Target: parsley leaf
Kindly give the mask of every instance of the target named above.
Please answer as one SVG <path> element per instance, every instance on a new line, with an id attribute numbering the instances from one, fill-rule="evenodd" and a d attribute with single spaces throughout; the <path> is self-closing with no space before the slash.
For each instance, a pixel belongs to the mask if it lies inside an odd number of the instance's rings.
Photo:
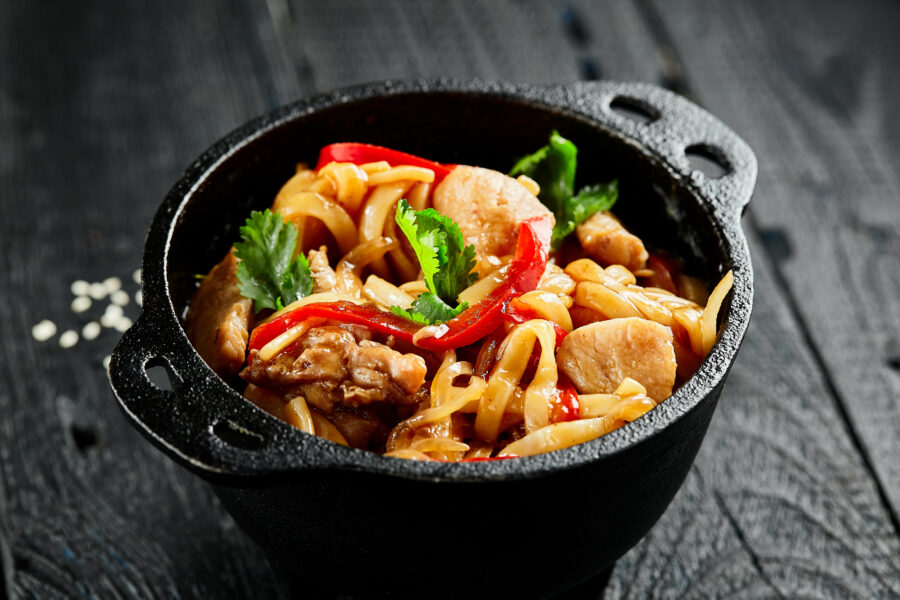
<path id="1" fill-rule="evenodd" d="M 402 199 L 398 204 L 395 220 L 409 241 L 421 265 L 426 285 L 429 291 L 420 295 L 408 311 L 396 306 L 390 308 L 394 313 L 422 324 L 440 323 L 451 319 L 467 308 L 466 304 L 457 305 L 457 296 L 477 279 L 477 275 L 471 271 L 475 268 L 475 250 L 473 245 L 465 246 L 462 234 L 457 224 L 451 219 L 432 209 L 417 211 L 411 208 L 406 200 Z"/>
<path id="2" fill-rule="evenodd" d="M 552 248 L 557 248 L 564 238 L 573 232 L 575 228 L 597 212 L 610 209 L 616 201 L 618 194 L 616 181 L 584 187 L 574 195 L 574 183 L 577 165 L 577 147 L 571 142 L 554 131 L 551 135 L 548 144 L 532 154 L 524 157 L 515 164 L 510 172 L 513 177 L 523 174 L 536 181 L 540 187 L 539 200 L 554 213 L 556 223 L 552 236 Z"/>
<path id="3" fill-rule="evenodd" d="M 254 300 L 254 306 L 256 313 L 265 308 L 278 309 L 312 293 L 313 282 L 308 260 L 302 253 L 294 257 L 298 236 L 297 229 L 291 224 L 285 224 L 280 214 L 267 210 L 263 212 L 253 211 L 240 230 L 242 241 L 235 244 L 235 255 L 240 261 L 237 268 L 238 286 L 243 296 Z"/>

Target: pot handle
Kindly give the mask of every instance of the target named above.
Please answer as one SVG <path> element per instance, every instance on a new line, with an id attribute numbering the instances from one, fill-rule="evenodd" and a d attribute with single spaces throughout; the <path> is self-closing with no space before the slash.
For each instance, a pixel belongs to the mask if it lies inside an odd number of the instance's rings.
<path id="1" fill-rule="evenodd" d="M 183 465 L 209 479 L 250 475 L 259 476 L 286 469 L 285 456 L 294 456 L 291 467 L 298 468 L 297 459 L 297 444 L 315 443 L 313 436 L 276 435 L 280 424 L 290 432 L 290 425 L 278 422 L 273 425 L 269 416 L 242 398 L 236 391 L 225 385 L 195 352 L 181 329 L 159 324 L 172 323 L 172 317 L 154 319 L 147 315 L 156 311 L 146 304 L 141 316 L 123 336 L 112 354 L 109 367 L 110 382 L 122 410 L 143 435 Z M 165 371 L 169 383 L 154 383 L 148 372 L 160 367 Z M 286 438 L 293 440 L 291 452 L 284 447 Z M 192 373 L 192 377 L 182 377 L 178 369 Z"/>
<path id="2" fill-rule="evenodd" d="M 725 220 L 739 219 L 752 195 L 757 175 L 757 160 L 749 145 L 728 127 L 710 113 L 675 93 L 651 84 L 601 81 L 576 83 L 565 87 L 569 104 L 584 110 L 593 118 L 608 123 L 649 149 L 650 153 L 665 163 L 700 193 Z M 721 173 L 708 174 L 691 164 L 691 156 L 716 165 Z"/>

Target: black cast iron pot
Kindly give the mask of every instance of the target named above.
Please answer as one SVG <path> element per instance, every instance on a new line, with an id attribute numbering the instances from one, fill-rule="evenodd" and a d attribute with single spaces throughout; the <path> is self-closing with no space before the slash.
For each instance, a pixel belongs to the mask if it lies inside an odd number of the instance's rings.
<path id="1" fill-rule="evenodd" d="M 143 312 L 113 353 L 109 376 L 122 408 L 137 429 L 180 464 L 209 480 L 237 522 L 289 571 L 327 589 L 355 594 L 436 597 L 538 597 L 565 589 L 609 567 L 652 527 L 680 487 L 698 450 L 750 318 L 752 295 L 751 259 L 738 221 L 755 185 L 756 159 L 747 145 L 713 116 L 682 98 L 652 85 L 604 82 L 545 87 L 440 80 L 363 85 L 303 100 L 255 120 L 215 144 L 188 169 L 164 200 L 149 230 L 143 258 Z M 401 460 L 343 447 L 299 431 L 250 404 L 207 366 L 189 343 L 180 321 L 194 288 L 194 273 L 204 273 L 226 253 L 251 209 L 266 208 L 300 161 L 314 162 L 320 146 L 339 141 L 371 142 L 445 162 L 480 165 L 507 171 L 516 158 L 543 145 L 553 128 L 579 146 L 579 185 L 618 178 L 621 186 L 616 212 L 641 238 L 684 257 L 694 272 L 713 284 L 731 268 L 735 283 L 724 311 L 720 339 L 696 374 L 664 403 L 635 422 L 591 442 L 564 450 L 520 459 L 463 464 Z M 692 168 L 685 151 L 711 158 L 725 169 L 716 179 Z M 173 389 L 165 391 L 151 384 L 146 369 L 161 365 L 170 373 Z"/>

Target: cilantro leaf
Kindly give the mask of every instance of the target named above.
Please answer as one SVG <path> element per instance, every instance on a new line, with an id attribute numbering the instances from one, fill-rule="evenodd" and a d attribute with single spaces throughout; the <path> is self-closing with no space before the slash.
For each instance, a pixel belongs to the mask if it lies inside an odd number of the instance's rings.
<path id="1" fill-rule="evenodd" d="M 515 164 L 510 172 L 510 176 L 514 177 L 523 174 L 529 177 L 538 183 L 540 187 L 540 199 L 551 211 L 557 214 L 561 211 L 565 203 L 574 194 L 574 184 L 577 161 L 577 147 L 571 142 L 553 130 L 548 144 L 533 154 L 522 158 Z"/>
<path id="2" fill-rule="evenodd" d="M 574 231 L 576 227 L 598 212 L 608 210 L 615 204 L 618 196 L 617 180 L 608 183 L 586 186 L 580 190 L 578 194 L 564 203 L 562 213 L 556 217 L 556 224 L 552 233 L 551 246 L 557 248 L 563 239 Z"/>
<path id="3" fill-rule="evenodd" d="M 313 282 L 308 261 L 302 254 L 294 257 L 298 236 L 296 228 L 291 224 L 285 224 L 280 214 L 267 210 L 263 212 L 253 211 L 240 230 L 242 241 L 235 244 L 235 255 L 240 261 L 237 267 L 238 287 L 243 296 L 254 300 L 254 308 L 256 313 L 265 308 L 278 309 L 312 293 Z"/>
<path id="4" fill-rule="evenodd" d="M 411 208 L 406 200 L 402 199 L 398 204 L 395 220 L 409 241 L 421 265 L 426 285 L 429 291 L 420 295 L 408 311 L 397 306 L 390 308 L 394 313 L 419 323 L 428 324 L 447 321 L 459 314 L 468 306 L 464 303 L 457 306 L 457 296 L 477 279 L 477 275 L 471 271 L 475 268 L 475 250 L 473 245 L 465 246 L 463 237 L 458 225 L 449 218 L 432 209 L 417 211 Z"/>
<path id="5" fill-rule="evenodd" d="M 397 305 L 392 305 L 390 308 L 391 312 L 396 315 L 407 319 L 422 325 L 430 325 L 431 321 L 422 314 L 416 311 L 415 308 L 405 309 Z"/>
<path id="6" fill-rule="evenodd" d="M 556 224 L 553 230 L 551 244 L 554 249 L 558 248 L 563 239 L 574 231 L 576 227 L 599 211 L 610 209 L 616 201 L 618 194 L 616 181 L 584 187 L 574 195 L 574 183 L 577 164 L 577 147 L 571 142 L 554 131 L 551 135 L 548 144 L 532 154 L 524 157 L 515 164 L 510 172 L 510 176 L 525 175 L 536 181 L 540 187 L 539 200 L 554 213 Z"/>
<path id="7" fill-rule="evenodd" d="M 425 292 L 416 298 L 409 310 L 396 306 L 390 307 L 393 313 L 424 325 L 447 322 L 469 307 L 467 303 L 462 303 L 453 308 L 431 292 Z"/>
<path id="8" fill-rule="evenodd" d="M 419 213 L 411 208 L 405 199 L 401 199 L 398 204 L 395 220 L 401 230 L 409 241 L 419 261 L 428 289 L 434 291 L 434 275 L 440 270 L 440 263 L 438 249 L 446 244 L 446 233 L 437 227 L 426 227 L 427 215 L 423 216 L 423 223 L 418 222 Z"/>

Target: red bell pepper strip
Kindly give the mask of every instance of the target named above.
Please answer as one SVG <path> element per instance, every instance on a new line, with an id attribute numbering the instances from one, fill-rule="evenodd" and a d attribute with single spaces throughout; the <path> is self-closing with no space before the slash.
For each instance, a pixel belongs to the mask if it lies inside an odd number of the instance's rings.
<path id="1" fill-rule="evenodd" d="M 361 143 L 337 143 L 326 146 L 321 149 L 316 167 L 317 171 L 331 162 L 348 162 L 358 165 L 375 162 L 386 161 L 392 166 L 410 165 L 434 170 L 435 176 L 434 185 L 438 184 L 457 165 L 447 165 L 428 160 L 414 155 L 380 146 Z"/>
<path id="2" fill-rule="evenodd" d="M 545 269 L 549 255 L 552 227 L 551 216 L 547 216 L 526 220 L 521 227 L 514 257 L 505 280 L 485 298 L 442 326 L 443 332 L 436 336 L 419 339 L 415 345 L 426 350 L 438 352 L 457 348 L 471 344 L 493 331 L 502 323 L 504 310 L 512 299 L 535 288 Z M 409 343 L 422 326 L 411 321 L 388 312 L 343 301 L 326 303 L 314 303 L 300 307 L 254 329 L 249 341 L 249 350 L 258 350 L 283 332 L 310 317 L 321 317 L 365 326 L 379 333 L 391 335 Z"/>
<path id="3" fill-rule="evenodd" d="M 558 377 L 558 399 L 551 403 L 550 423 L 554 423 L 578 420 L 580 417 L 580 405 L 575 387 L 566 375 L 560 373 Z"/>
<path id="4" fill-rule="evenodd" d="M 421 326 L 397 315 L 371 307 L 362 306 L 346 301 L 314 303 L 297 308 L 255 328 L 250 337 L 249 350 L 258 350 L 287 330 L 310 317 L 319 317 L 338 320 L 342 322 L 363 325 L 376 332 L 393 336 L 408 342 L 412 342 L 412 337 Z"/>

